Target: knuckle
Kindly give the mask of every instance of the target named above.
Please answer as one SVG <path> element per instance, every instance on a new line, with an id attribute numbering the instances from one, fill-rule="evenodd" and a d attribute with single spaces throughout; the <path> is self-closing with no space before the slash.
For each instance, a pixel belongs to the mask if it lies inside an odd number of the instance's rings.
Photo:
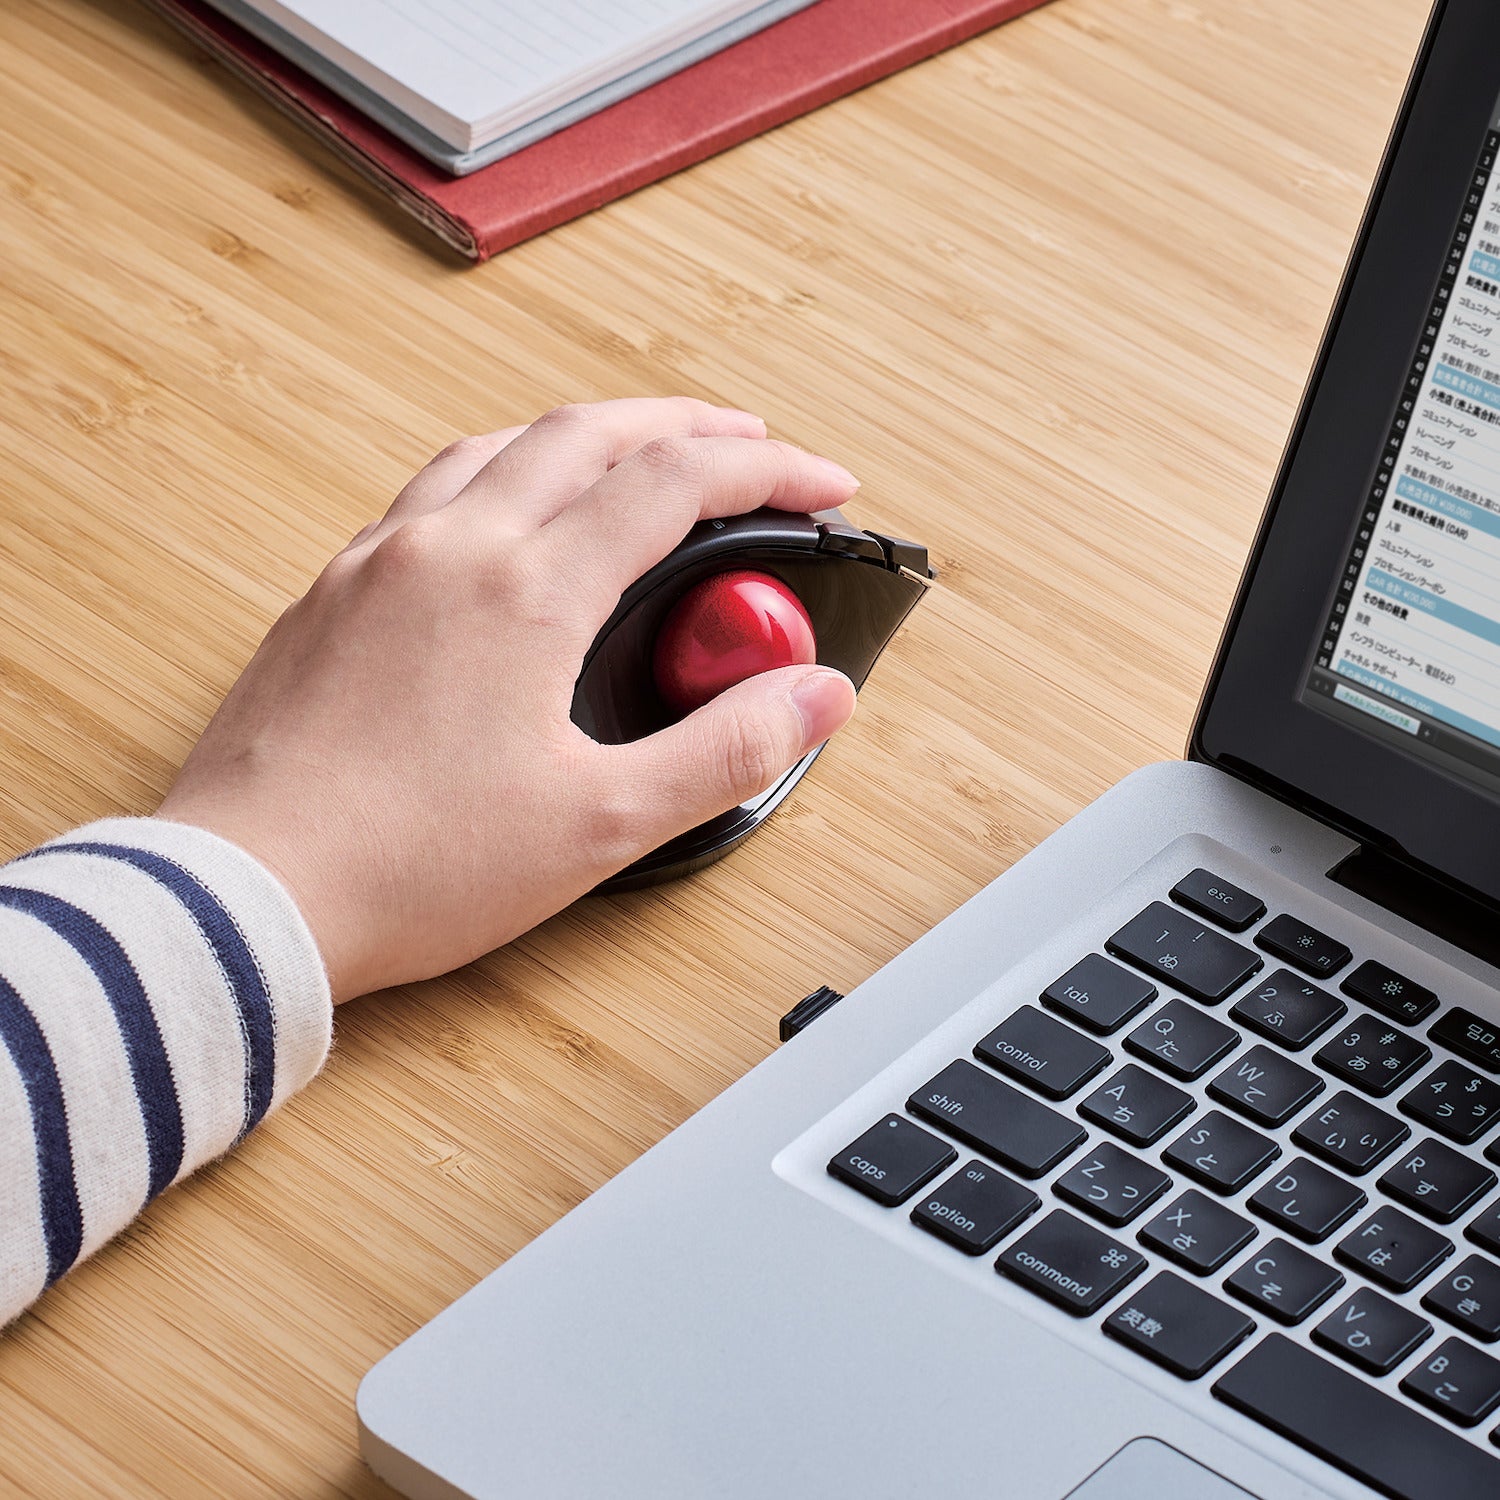
<path id="1" fill-rule="evenodd" d="M 632 780 L 619 776 L 597 777 L 588 805 L 587 822 L 587 840 L 598 861 L 612 870 L 620 868 L 641 854 L 646 842 L 643 831 L 647 825 L 645 804 L 640 789 Z"/>
<path id="2" fill-rule="evenodd" d="M 599 412 L 597 406 L 586 403 L 569 403 L 550 409 L 532 422 L 532 428 L 547 431 L 553 430 L 564 433 L 579 433 L 593 428 L 599 420 Z"/>
<path id="3" fill-rule="evenodd" d="M 447 549 L 441 534 L 442 527 L 436 515 L 423 515 L 397 525 L 375 548 L 367 560 L 380 576 L 402 577 L 430 572 L 440 563 Z"/>
<path id="4" fill-rule="evenodd" d="M 741 795 L 750 795 L 765 789 L 783 768 L 780 743 L 772 728 L 762 720 L 738 717 L 733 720 L 726 740 L 722 747 L 723 763 L 728 785 Z"/>
<path id="5" fill-rule="evenodd" d="M 432 458 L 434 463 L 451 460 L 486 461 L 499 449 L 498 434 L 468 434 L 447 444 Z"/>
<path id="6" fill-rule="evenodd" d="M 703 444 L 673 435 L 659 435 L 647 441 L 638 452 L 639 461 L 648 471 L 657 476 L 696 485 L 706 476 L 707 456 Z"/>

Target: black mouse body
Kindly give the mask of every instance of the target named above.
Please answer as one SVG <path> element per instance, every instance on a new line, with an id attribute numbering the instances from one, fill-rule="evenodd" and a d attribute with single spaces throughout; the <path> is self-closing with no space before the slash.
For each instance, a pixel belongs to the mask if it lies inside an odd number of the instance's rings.
<path id="1" fill-rule="evenodd" d="M 925 592 L 933 575 L 924 546 L 852 527 L 837 509 L 808 515 L 763 509 L 741 516 L 698 523 L 678 547 L 629 588 L 587 652 L 575 689 L 571 718 L 599 743 L 629 743 L 665 727 L 680 717 L 659 695 L 652 674 L 653 645 L 667 615 L 686 591 L 712 575 L 747 567 L 775 576 L 795 592 L 812 619 L 819 663 L 840 669 L 859 690 L 884 647 Z M 598 887 L 600 891 L 625 890 L 675 878 L 714 862 L 758 828 L 793 788 L 817 756 L 816 748 L 759 796 L 689 831 L 641 858 Z"/>

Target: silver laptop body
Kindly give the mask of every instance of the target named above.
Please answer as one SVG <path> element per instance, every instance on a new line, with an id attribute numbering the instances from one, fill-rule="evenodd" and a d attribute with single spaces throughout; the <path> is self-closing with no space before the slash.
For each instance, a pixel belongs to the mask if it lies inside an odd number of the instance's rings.
<path id="1" fill-rule="evenodd" d="M 1471 323 L 1493 304 L 1500 367 L 1500 181 L 1489 180 L 1500 131 L 1500 8 L 1485 0 L 1438 4 L 1185 761 L 1146 767 L 1117 786 L 379 1363 L 357 1397 L 362 1449 L 375 1471 L 411 1497 L 1002 1497 L 1092 1500 L 1468 1500 L 1500 1496 L 1500 919 L 1500 378 Z"/>

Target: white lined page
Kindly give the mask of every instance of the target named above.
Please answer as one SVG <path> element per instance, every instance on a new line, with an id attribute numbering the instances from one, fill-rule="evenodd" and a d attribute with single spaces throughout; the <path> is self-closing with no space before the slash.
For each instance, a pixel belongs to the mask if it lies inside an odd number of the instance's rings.
<path id="1" fill-rule="evenodd" d="M 239 0 L 458 149 L 471 149 L 559 108 L 761 8 L 765 0 Z"/>

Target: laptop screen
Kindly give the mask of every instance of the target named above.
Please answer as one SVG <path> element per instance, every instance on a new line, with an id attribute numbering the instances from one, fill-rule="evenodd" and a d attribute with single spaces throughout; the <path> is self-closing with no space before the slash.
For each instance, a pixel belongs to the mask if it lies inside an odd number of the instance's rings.
<path id="1" fill-rule="evenodd" d="M 1332 594 L 1303 688 L 1305 699 L 1371 732 L 1403 740 L 1421 754 L 1492 789 L 1500 788 L 1500 168 L 1500 109 L 1496 104 L 1376 472 Z"/>
<path id="2" fill-rule="evenodd" d="M 1496 0 L 1438 0 L 1335 304 L 1196 723 L 1190 752 L 1351 833 L 1360 843 L 1500 904 L 1500 23 Z"/>

